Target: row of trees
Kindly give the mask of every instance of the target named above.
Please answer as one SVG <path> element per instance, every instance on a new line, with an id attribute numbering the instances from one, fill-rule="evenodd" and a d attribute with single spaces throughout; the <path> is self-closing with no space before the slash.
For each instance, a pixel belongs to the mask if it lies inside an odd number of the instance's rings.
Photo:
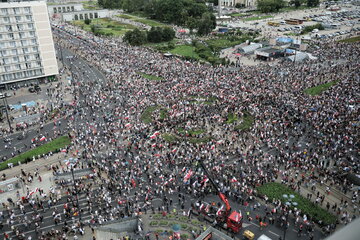
<path id="1" fill-rule="evenodd" d="M 258 0 L 257 3 L 257 9 L 264 13 L 274 12 L 278 12 L 281 8 L 285 7 L 286 5 L 284 0 Z M 291 0 L 289 4 L 290 5 L 295 7 L 296 8 L 301 7 L 299 6 L 305 5 L 308 7 L 315 7 L 319 5 L 320 4 L 319 0 Z"/>
<path id="2" fill-rule="evenodd" d="M 216 27 L 216 19 L 211 9 L 206 6 L 204 0 L 129 0 L 98 0 L 99 5 L 105 8 L 121 8 L 130 13 L 140 13 L 146 17 L 164 22 L 188 27 L 190 30 L 197 29 L 199 34 L 207 34 Z"/>
<path id="3" fill-rule="evenodd" d="M 142 45 L 148 42 L 155 43 L 171 41 L 175 36 L 175 32 L 172 28 L 168 27 L 153 27 L 148 31 L 141 31 L 137 28 L 132 31 L 127 31 L 123 39 L 125 41 L 132 45 L 137 46 Z"/>

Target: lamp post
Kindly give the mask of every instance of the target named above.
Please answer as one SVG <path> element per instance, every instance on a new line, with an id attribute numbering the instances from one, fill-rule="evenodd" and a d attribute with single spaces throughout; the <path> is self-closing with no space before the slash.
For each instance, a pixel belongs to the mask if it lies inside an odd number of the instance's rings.
<path id="1" fill-rule="evenodd" d="M 77 187 L 75 182 L 74 171 L 74 166 L 77 162 L 77 159 L 75 159 L 75 162 L 71 157 L 68 161 L 71 169 L 72 178 L 73 182 L 73 186 L 75 190 L 76 197 L 76 201 L 77 207 L 79 214 L 79 218 L 80 224 L 82 219 L 81 215 L 81 212 L 78 198 L 78 194 Z"/>
<path id="2" fill-rule="evenodd" d="M 298 205 L 298 203 L 292 200 L 296 197 L 293 195 L 291 195 L 283 194 L 283 198 L 285 199 L 285 202 L 286 200 L 285 205 L 287 205 L 289 208 L 291 205 L 296 206 Z M 286 232 L 288 227 L 288 220 L 289 214 L 287 213 L 285 217 L 284 231 L 283 236 L 283 240 L 285 240 L 286 236 Z"/>

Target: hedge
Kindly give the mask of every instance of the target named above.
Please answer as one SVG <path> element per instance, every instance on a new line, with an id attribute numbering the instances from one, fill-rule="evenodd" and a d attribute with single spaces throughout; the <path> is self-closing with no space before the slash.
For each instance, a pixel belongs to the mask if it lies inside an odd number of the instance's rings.
<path id="1" fill-rule="evenodd" d="M 336 216 L 330 213 L 324 209 L 310 201 L 291 189 L 284 185 L 279 183 L 267 183 L 263 185 L 258 187 L 257 186 L 257 190 L 260 195 L 265 195 L 271 199 L 275 198 L 282 201 L 283 203 L 287 201 L 283 196 L 285 194 L 290 195 L 294 195 L 293 201 L 299 203 L 296 207 L 313 220 L 317 221 L 317 222 L 321 221 L 325 224 L 331 224 L 336 222 L 337 218 Z"/>
<path id="2" fill-rule="evenodd" d="M 71 142 L 70 138 L 67 136 L 62 136 L 58 138 L 57 138 L 52 141 L 33 149 L 19 155 L 8 160 L 4 162 L 0 163 L 0 171 L 8 168 L 8 164 L 12 162 L 15 167 L 20 161 L 20 163 L 24 163 L 32 160 L 33 157 L 37 158 L 40 155 L 46 154 L 50 152 L 59 152 L 61 148 L 63 148 L 70 144 Z"/>

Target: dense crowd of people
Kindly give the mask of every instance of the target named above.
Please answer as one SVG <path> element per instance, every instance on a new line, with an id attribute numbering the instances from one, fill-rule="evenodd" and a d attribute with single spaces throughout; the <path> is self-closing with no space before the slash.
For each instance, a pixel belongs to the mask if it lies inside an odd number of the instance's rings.
<path id="1" fill-rule="evenodd" d="M 73 37 L 74 27 L 65 25 L 63 29 L 55 28 L 55 40 L 58 45 L 74 52 L 72 68 L 77 68 L 85 74 L 88 68 L 75 65 L 76 58 L 82 58 L 104 73 L 106 80 L 86 79 L 74 73 L 73 90 L 76 105 L 68 108 L 69 128 L 73 137 L 73 145 L 68 151 L 77 149 L 81 158 L 93 164 L 108 177 L 99 177 L 100 188 L 95 197 L 90 187 L 81 186 L 82 190 L 87 196 L 105 204 L 102 214 L 92 208 L 90 199 L 87 205 L 92 216 L 90 222 L 99 224 L 127 215 L 135 215 L 148 210 L 169 211 L 170 201 L 167 196 L 186 192 L 188 196 L 202 199 L 213 190 L 210 184 L 204 184 L 205 173 L 199 166 L 200 160 L 212 175 L 220 190 L 229 198 L 253 209 L 257 207 L 257 203 L 251 203 L 256 195 L 256 186 L 269 182 L 280 181 L 298 191 L 302 188 L 309 189 L 308 199 L 325 206 L 339 216 L 339 223 L 346 224 L 352 221 L 358 214 L 359 197 L 351 182 L 336 177 L 336 170 L 359 174 L 359 100 L 358 91 L 360 83 L 358 72 L 360 45 L 335 42 L 312 42 L 308 49 L 318 59 L 301 63 L 281 62 L 277 65 L 260 64 L 252 67 L 241 66 L 239 70 L 228 70 L 226 66 L 213 67 L 202 63 L 185 61 L 177 57 L 170 58 L 145 47 L 133 47 L 111 38 L 94 41 L 79 29 L 76 33 L 77 38 Z M 266 202 L 266 215 L 256 217 L 271 224 L 274 218 L 286 225 L 290 214 L 301 229 L 305 222 L 311 240 L 314 220 L 297 210 L 293 211 L 281 202 L 263 197 Z M 330 89 L 317 96 L 310 96 L 303 91 L 318 84 L 337 82 Z M 329 195 L 332 190 L 342 191 L 346 199 L 339 205 L 330 202 Z M 150 200 L 156 197 L 163 199 L 163 209 L 154 209 Z M 123 211 L 110 205 L 114 198 L 120 206 L 123 202 L 130 202 Z M 179 194 L 179 205 L 184 212 L 187 198 Z M 68 211 L 70 216 L 77 212 L 76 202 Z M 149 75 L 158 76 L 157 80 L 147 79 Z M 329 232 L 336 226 L 325 226 Z"/>

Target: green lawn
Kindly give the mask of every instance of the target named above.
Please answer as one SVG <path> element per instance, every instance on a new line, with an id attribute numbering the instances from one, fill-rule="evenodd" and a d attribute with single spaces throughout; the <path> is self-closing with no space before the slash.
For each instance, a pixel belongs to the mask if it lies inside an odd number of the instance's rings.
<path id="1" fill-rule="evenodd" d="M 301 210 L 303 214 L 305 214 L 313 219 L 317 221 L 321 220 L 325 224 L 330 224 L 336 222 L 336 216 L 328 212 L 324 209 L 308 200 L 286 186 L 282 184 L 278 183 L 267 183 L 263 185 L 258 187 L 257 186 L 257 190 L 260 195 L 266 195 L 270 199 L 280 199 L 283 203 L 289 201 L 283 197 L 284 194 L 291 195 L 295 195 L 292 201 L 298 204 L 296 207 Z M 292 205 L 293 209 L 295 206 Z"/>
<path id="2" fill-rule="evenodd" d="M 160 120 L 164 120 L 168 115 L 168 109 L 164 108 L 158 105 L 155 105 L 147 107 L 141 115 L 140 119 L 145 123 L 152 123 L 153 121 L 153 116 L 152 116 L 154 111 L 159 110 L 159 118 Z"/>
<path id="3" fill-rule="evenodd" d="M 161 77 L 159 77 L 154 75 L 146 74 L 141 72 L 137 72 L 137 74 L 138 74 L 145 78 L 149 80 L 160 81 L 165 80 Z"/>
<path id="4" fill-rule="evenodd" d="M 264 16 L 257 16 L 245 18 L 242 20 L 247 21 L 252 21 L 266 19 L 275 17 L 271 15 L 266 15 Z"/>
<path id="5" fill-rule="evenodd" d="M 19 164 L 18 163 L 18 162 L 25 163 L 27 159 L 28 160 L 32 160 L 33 156 L 36 158 L 40 155 L 46 154 L 50 152 L 56 152 L 60 151 L 60 149 L 65 147 L 69 145 L 71 143 L 71 139 L 67 136 L 63 136 L 36 148 L 28 151 L 8 160 L 4 162 L 0 163 L 0 170 L 4 170 L 4 169 L 8 168 L 8 163 L 13 163 L 14 166 Z"/>
<path id="6" fill-rule="evenodd" d="M 250 15 L 252 14 L 244 13 L 234 13 L 230 14 L 230 16 L 237 17 L 245 17 Z"/>
<path id="7" fill-rule="evenodd" d="M 193 59 L 199 60 L 201 59 L 199 55 L 195 52 L 195 47 L 191 45 L 177 45 L 174 49 L 170 50 L 170 54 L 171 53 L 175 55 L 178 55 L 186 57 L 189 57 Z"/>
<path id="8" fill-rule="evenodd" d="M 338 41 L 341 42 L 352 43 L 360 41 L 360 36 L 356 36 L 356 37 L 349 38 L 342 40 Z"/>
<path id="9" fill-rule="evenodd" d="M 115 15 L 118 17 L 132 20 L 133 21 L 145 24 L 152 27 L 162 27 L 167 26 L 167 25 L 157 21 L 145 18 L 139 17 L 134 15 L 126 14 L 121 14 L 119 15 Z"/>
<path id="10" fill-rule="evenodd" d="M 309 9 L 314 7 L 309 7 L 305 5 L 303 5 L 297 8 L 293 6 L 289 6 L 282 8 L 281 8 L 279 12 L 286 12 L 295 11 Z"/>
<path id="11" fill-rule="evenodd" d="M 236 126 L 235 125 L 235 130 L 246 131 L 251 129 L 254 124 L 254 118 L 251 114 L 247 113 L 245 113 L 243 118 L 241 119 L 243 120 L 242 123 Z"/>
<path id="12" fill-rule="evenodd" d="M 178 141 L 179 139 L 178 137 L 172 134 L 169 134 L 165 133 L 160 136 L 167 142 L 172 143 L 173 143 Z"/>
<path id="13" fill-rule="evenodd" d="M 321 94 L 325 91 L 329 89 L 331 87 L 337 84 L 340 81 L 334 81 L 330 82 L 313 87 L 305 89 L 304 92 L 309 95 L 312 96 L 320 95 Z"/>
<path id="14" fill-rule="evenodd" d="M 115 36 L 119 36 L 124 35 L 127 31 L 132 30 L 136 28 L 135 26 L 129 24 L 125 24 L 112 20 L 108 18 L 100 18 L 96 19 L 92 19 L 90 24 L 89 25 L 85 24 L 83 20 L 73 21 L 72 24 L 79 26 L 83 29 L 89 32 L 91 32 L 91 26 L 93 25 L 97 26 L 97 28 L 100 34 L 104 35 L 110 33 Z"/>
<path id="15" fill-rule="evenodd" d="M 233 113 L 229 113 L 226 121 L 227 124 L 231 124 L 239 120 L 237 115 Z"/>

